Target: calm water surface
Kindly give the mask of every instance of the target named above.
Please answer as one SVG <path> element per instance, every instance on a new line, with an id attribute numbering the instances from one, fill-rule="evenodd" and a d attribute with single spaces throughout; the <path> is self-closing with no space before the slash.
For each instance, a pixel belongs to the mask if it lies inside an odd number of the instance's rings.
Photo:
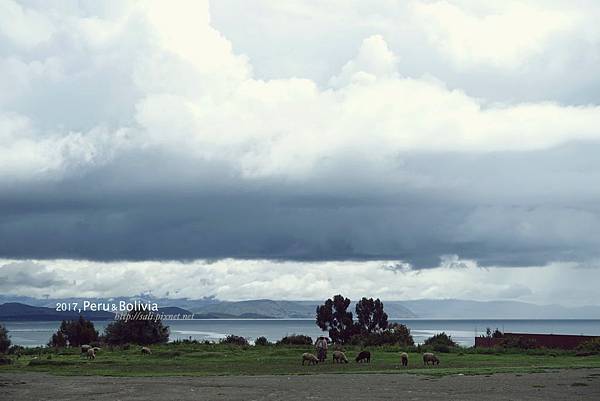
<path id="1" fill-rule="evenodd" d="M 553 334 L 600 335 L 600 320 L 449 320 L 427 319 L 403 319 L 393 321 L 405 324 L 409 327 L 416 343 L 420 343 L 430 336 L 443 331 L 449 334 L 460 344 L 468 346 L 473 345 L 475 336 L 484 333 L 487 327 L 498 328 L 502 331 Z M 268 319 L 216 319 L 212 320 L 192 320 L 167 321 L 171 331 L 170 340 L 185 339 L 208 340 L 215 341 L 229 334 L 241 335 L 251 340 L 264 335 L 271 341 L 275 341 L 286 335 L 296 333 L 309 335 L 314 338 L 323 334 L 312 319 L 284 319 L 280 320 Z M 26 346 L 36 346 L 46 344 L 53 333 L 58 329 L 60 322 L 48 322 L 35 321 L 31 322 L 4 322 L 14 344 Z M 105 321 L 93 322 L 101 333 L 109 322 Z"/>

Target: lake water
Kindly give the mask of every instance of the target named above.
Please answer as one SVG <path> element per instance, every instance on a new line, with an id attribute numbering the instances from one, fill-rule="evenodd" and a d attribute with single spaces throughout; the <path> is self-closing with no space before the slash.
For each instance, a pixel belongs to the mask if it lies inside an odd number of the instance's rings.
<path id="1" fill-rule="evenodd" d="M 404 319 L 391 321 L 406 324 L 410 329 L 416 343 L 421 343 L 427 338 L 437 333 L 444 331 L 460 344 L 467 346 L 473 345 L 475 336 L 483 334 L 487 327 L 508 332 L 589 335 L 600 335 L 600 320 L 450 320 L 428 319 Z M 323 334 L 312 319 L 213 319 L 211 320 L 181 320 L 164 322 L 170 326 L 171 335 L 169 340 L 189 339 L 217 341 L 229 334 L 241 335 L 251 340 L 263 335 L 271 341 L 275 341 L 289 334 L 305 334 L 315 338 Z M 2 322 L 7 328 L 13 344 L 25 346 L 36 346 L 46 344 L 53 333 L 58 329 L 60 322 L 9 322 Z M 97 330 L 102 333 L 109 321 L 94 322 Z"/>

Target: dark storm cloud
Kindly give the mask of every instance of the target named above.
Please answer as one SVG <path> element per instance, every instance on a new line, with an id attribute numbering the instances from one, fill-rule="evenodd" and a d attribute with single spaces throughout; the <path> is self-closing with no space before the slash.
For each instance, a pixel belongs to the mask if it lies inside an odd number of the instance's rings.
<path id="1" fill-rule="evenodd" d="M 453 254 L 476 260 L 482 265 L 538 265 L 553 261 L 580 261 L 598 257 L 600 226 L 599 206 L 592 202 L 599 190 L 588 181 L 591 173 L 600 170 L 600 164 L 595 156 L 600 146 L 587 143 L 570 145 L 540 152 L 501 152 L 475 156 L 461 153 L 409 155 L 403 157 L 403 170 L 428 175 L 430 183 L 427 189 L 405 185 L 365 194 L 366 183 L 353 181 L 351 176 L 338 176 L 345 194 L 329 190 L 317 179 L 298 187 L 274 180 L 257 180 L 250 184 L 227 176 L 225 172 L 207 174 L 202 172 L 169 183 L 163 176 L 178 171 L 180 166 L 165 166 L 154 184 L 150 179 L 139 190 L 124 183 L 141 181 L 135 175 L 151 170 L 153 162 L 133 168 L 130 164 L 118 165 L 57 184 L 31 190 L 4 192 L 0 197 L 0 255 L 11 258 L 81 258 L 99 260 L 193 259 L 234 257 L 302 260 L 401 259 L 420 267 L 437 266 L 442 255 Z"/>

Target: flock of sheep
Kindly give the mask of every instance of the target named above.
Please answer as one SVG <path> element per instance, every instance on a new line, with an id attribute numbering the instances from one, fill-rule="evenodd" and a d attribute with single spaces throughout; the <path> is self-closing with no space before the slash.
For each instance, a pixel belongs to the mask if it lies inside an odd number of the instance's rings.
<path id="1" fill-rule="evenodd" d="M 423 354 L 423 361 L 424 365 L 439 365 L 440 361 L 438 357 L 434 354 L 428 352 Z M 319 360 L 313 353 L 302 353 L 302 364 L 303 366 L 307 361 L 309 365 L 319 364 Z M 349 363 L 348 359 L 344 352 L 340 351 L 333 351 L 333 363 Z M 369 351 L 362 351 L 356 356 L 355 361 L 359 363 L 363 362 L 370 363 L 371 355 Z M 400 355 L 401 363 L 403 367 L 408 367 L 408 354 L 403 351 Z"/>
<path id="2" fill-rule="evenodd" d="M 102 349 L 99 347 L 93 347 L 90 345 L 84 344 L 86 345 L 81 345 L 81 355 L 85 355 L 88 359 L 92 360 L 96 358 L 96 353 Z M 150 348 L 146 347 L 141 347 L 140 351 L 141 351 L 142 354 L 151 354 L 152 352 Z"/>
<path id="3" fill-rule="evenodd" d="M 90 346 L 92 345 L 81 345 L 81 354 L 87 356 L 88 359 L 92 360 L 96 358 L 96 353 L 102 348 Z M 428 352 L 423 354 L 423 361 L 424 365 L 439 365 L 440 361 L 438 357 L 434 354 Z M 314 365 L 319 363 L 319 359 L 313 354 L 308 352 L 302 354 L 302 366 L 308 361 L 308 365 Z M 333 357 L 332 359 L 333 363 L 348 363 L 349 361 L 344 352 L 337 350 L 333 352 Z M 371 355 L 370 351 L 362 351 L 356 356 L 355 361 L 358 363 L 370 363 Z M 403 351 L 400 355 L 401 363 L 403 367 L 408 367 L 408 354 Z M 143 354 L 152 354 L 151 348 L 145 347 L 141 347 L 140 352 Z"/>

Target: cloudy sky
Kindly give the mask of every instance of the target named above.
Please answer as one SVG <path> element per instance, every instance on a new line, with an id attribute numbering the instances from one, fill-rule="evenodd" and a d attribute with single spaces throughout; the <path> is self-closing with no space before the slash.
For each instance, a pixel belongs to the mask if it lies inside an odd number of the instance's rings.
<path id="1" fill-rule="evenodd" d="M 151 292 L 157 296 L 184 297 L 319 299 L 340 291 L 351 297 L 505 299 L 572 305 L 597 304 L 595 283 L 600 282 L 600 93 L 600 5 L 595 1 L 316 1 L 237 0 L 164 2 L 0 0 L 0 293 L 35 296 L 114 296 Z"/>

